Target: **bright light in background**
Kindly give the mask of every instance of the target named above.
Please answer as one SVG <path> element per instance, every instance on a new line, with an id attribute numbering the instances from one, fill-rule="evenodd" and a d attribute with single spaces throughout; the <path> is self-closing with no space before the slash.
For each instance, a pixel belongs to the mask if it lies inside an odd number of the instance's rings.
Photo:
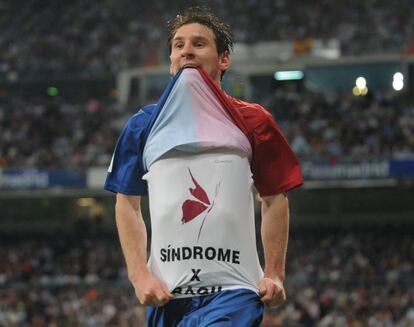
<path id="1" fill-rule="evenodd" d="M 364 96 L 368 94 L 368 88 L 366 87 L 361 89 L 355 86 L 352 90 L 354 96 Z"/>
<path id="2" fill-rule="evenodd" d="M 401 82 L 404 78 L 403 74 L 401 72 L 397 72 L 393 75 L 393 79 L 396 80 L 401 80 Z"/>
<path id="3" fill-rule="evenodd" d="M 394 90 L 399 91 L 401 91 L 403 89 L 404 85 L 403 81 L 398 81 L 394 80 L 392 84 L 392 85 L 394 89 Z"/>
<path id="4" fill-rule="evenodd" d="M 363 77 L 358 77 L 356 80 L 356 87 L 359 89 L 364 89 L 366 87 L 367 83 L 365 78 Z"/>
<path id="5" fill-rule="evenodd" d="M 364 96 L 368 94 L 368 88 L 366 87 L 361 90 L 361 95 Z"/>
<path id="6" fill-rule="evenodd" d="M 394 90 L 399 91 L 403 89 L 404 85 L 404 75 L 400 72 L 396 72 L 393 76 L 393 80 L 392 85 L 394 89 Z"/>
<path id="7" fill-rule="evenodd" d="M 361 95 L 360 88 L 359 90 L 356 86 L 354 87 L 353 87 L 352 91 L 354 96 L 359 96 Z"/>
<path id="8" fill-rule="evenodd" d="M 52 97 L 57 96 L 59 93 L 59 89 L 56 87 L 51 86 L 47 88 L 47 94 Z"/>
<path id="9" fill-rule="evenodd" d="M 357 78 L 355 82 L 355 85 L 352 90 L 354 96 L 364 96 L 368 94 L 367 82 L 365 78 L 361 76 Z"/>
<path id="10" fill-rule="evenodd" d="M 294 80 L 299 80 L 303 78 L 304 77 L 304 73 L 301 71 L 278 71 L 274 73 L 274 78 L 279 81 Z"/>
<path id="11" fill-rule="evenodd" d="M 79 198 L 77 201 L 77 205 L 81 207 L 88 207 L 92 206 L 96 204 L 96 200 L 93 198 Z"/>

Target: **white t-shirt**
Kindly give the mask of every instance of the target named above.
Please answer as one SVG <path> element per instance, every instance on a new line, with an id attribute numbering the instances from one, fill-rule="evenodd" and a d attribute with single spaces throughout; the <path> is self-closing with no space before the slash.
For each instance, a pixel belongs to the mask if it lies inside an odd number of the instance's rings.
<path id="1" fill-rule="evenodd" d="M 243 288 L 258 292 L 258 283 L 263 275 L 257 253 L 255 232 L 254 209 L 252 187 L 253 183 L 248 159 L 242 152 L 222 149 L 201 153 L 191 154 L 173 150 L 152 165 L 144 178 L 148 183 L 152 234 L 150 258 L 148 264 L 151 271 L 164 282 L 176 298 L 210 294 L 224 290 Z"/>

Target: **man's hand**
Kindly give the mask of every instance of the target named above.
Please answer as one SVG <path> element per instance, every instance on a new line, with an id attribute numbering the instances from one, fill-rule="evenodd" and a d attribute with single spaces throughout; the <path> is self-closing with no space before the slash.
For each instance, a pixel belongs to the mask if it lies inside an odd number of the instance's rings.
<path id="1" fill-rule="evenodd" d="M 259 282 L 259 290 L 260 300 L 267 306 L 275 306 L 281 304 L 286 301 L 286 294 L 284 288 L 283 283 L 280 278 L 277 277 L 273 279 L 265 277 Z"/>
<path id="2" fill-rule="evenodd" d="M 147 271 L 138 279 L 134 281 L 131 281 L 134 287 L 136 295 L 139 301 L 143 305 L 162 306 L 170 300 L 174 298 L 167 288 L 165 284 L 154 276 L 154 275 Z"/>

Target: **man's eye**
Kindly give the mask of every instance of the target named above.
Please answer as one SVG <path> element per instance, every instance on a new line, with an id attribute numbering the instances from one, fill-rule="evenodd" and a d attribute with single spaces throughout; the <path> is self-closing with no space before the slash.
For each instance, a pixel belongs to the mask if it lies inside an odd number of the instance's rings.
<path id="1" fill-rule="evenodd" d="M 202 42 L 197 42 L 196 45 L 197 47 L 201 47 L 205 44 Z"/>
<path id="2" fill-rule="evenodd" d="M 183 46 L 183 44 L 181 43 L 176 43 L 175 46 L 175 48 L 182 48 Z"/>

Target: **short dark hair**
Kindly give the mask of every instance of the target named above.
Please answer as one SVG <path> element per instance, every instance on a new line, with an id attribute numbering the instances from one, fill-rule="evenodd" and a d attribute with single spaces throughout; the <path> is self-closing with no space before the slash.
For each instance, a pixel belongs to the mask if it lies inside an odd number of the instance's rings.
<path id="1" fill-rule="evenodd" d="M 227 51 L 233 50 L 233 33 L 230 26 L 222 21 L 215 15 L 212 13 L 211 9 L 205 6 L 197 6 L 185 9 L 183 13 L 178 15 L 167 23 L 168 33 L 168 39 L 167 41 L 170 53 L 172 49 L 172 40 L 178 29 L 184 25 L 192 23 L 198 23 L 206 26 L 212 30 L 215 36 L 215 40 L 218 54 L 220 55 Z"/>

